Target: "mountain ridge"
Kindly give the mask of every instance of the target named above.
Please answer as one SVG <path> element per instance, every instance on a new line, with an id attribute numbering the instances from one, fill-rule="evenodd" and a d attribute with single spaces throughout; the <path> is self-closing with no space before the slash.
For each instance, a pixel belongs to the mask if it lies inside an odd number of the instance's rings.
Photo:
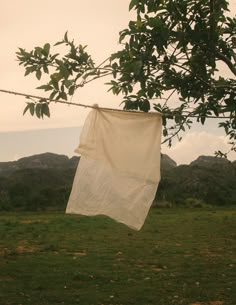
<path id="1" fill-rule="evenodd" d="M 76 162 L 79 160 L 80 156 L 74 156 L 70 158 L 63 154 L 57 154 L 49 152 L 37 154 L 21 158 L 15 161 L 0 162 L 0 172 L 6 170 L 16 170 L 26 168 L 58 168 L 67 166 L 72 167 L 77 166 Z M 200 155 L 197 159 L 192 161 L 189 165 L 179 165 L 171 158 L 166 154 L 161 154 L 161 165 L 162 169 L 166 171 L 166 170 L 171 169 L 175 167 L 182 166 L 194 166 L 198 165 L 207 166 L 212 166 L 216 164 L 226 165 L 227 164 L 236 164 L 236 159 L 235 161 L 231 161 L 227 159 L 212 156 L 208 156 Z"/>
<path id="2" fill-rule="evenodd" d="M 16 161 L 6 162 L 0 162 L 0 210 L 12 211 L 17 210 L 64 210 L 68 200 L 77 166 L 79 161 L 80 156 L 75 156 L 71 158 L 65 155 L 60 155 L 52 153 L 45 153 L 22 158 Z M 161 180 L 159 184 L 155 199 L 158 202 L 166 202 L 170 205 L 197 204 L 201 203 L 215 205 L 236 205 L 236 162 L 210 156 L 200 156 L 188 165 L 181 165 L 177 166 L 176 162 L 167 155 L 163 154 L 161 158 Z"/>

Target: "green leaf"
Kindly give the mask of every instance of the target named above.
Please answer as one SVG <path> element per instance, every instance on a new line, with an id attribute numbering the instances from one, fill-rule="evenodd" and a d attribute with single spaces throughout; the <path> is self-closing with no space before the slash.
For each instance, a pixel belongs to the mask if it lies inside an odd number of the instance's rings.
<path id="1" fill-rule="evenodd" d="M 161 113 L 162 112 L 162 108 L 161 104 L 157 103 L 159 104 L 154 104 L 154 109 L 159 112 Z"/>
<path id="2" fill-rule="evenodd" d="M 42 114 L 42 103 L 37 103 L 35 109 L 36 116 L 39 118 L 41 118 Z"/>
<path id="3" fill-rule="evenodd" d="M 69 80 L 67 78 L 64 82 L 65 87 L 68 88 L 73 84 L 74 80 Z"/>
<path id="4" fill-rule="evenodd" d="M 59 44 L 64 44 L 64 41 L 60 41 L 56 43 L 55 42 L 54 46 L 61 45 Z"/>
<path id="5" fill-rule="evenodd" d="M 30 112 L 32 116 L 34 115 L 35 111 L 35 103 L 29 103 L 30 106 L 29 107 Z"/>
<path id="6" fill-rule="evenodd" d="M 43 85 L 36 88 L 37 89 L 41 89 L 47 91 L 53 90 L 53 87 L 48 84 L 49 85 Z"/>
<path id="7" fill-rule="evenodd" d="M 75 86 L 71 86 L 68 91 L 69 95 L 73 95 L 75 90 Z"/>
<path id="8" fill-rule="evenodd" d="M 204 125 L 206 118 L 205 116 L 201 116 L 200 118 L 202 126 L 203 125 Z"/>
<path id="9" fill-rule="evenodd" d="M 64 92 L 60 92 L 59 96 L 61 96 L 59 97 L 65 100 L 67 100 L 67 94 Z"/>
<path id="10" fill-rule="evenodd" d="M 60 54 L 58 53 L 56 54 L 55 54 L 51 56 L 50 57 L 51 62 L 52 61 Z"/>
<path id="11" fill-rule="evenodd" d="M 137 61 L 133 62 L 132 67 L 132 69 L 135 75 L 138 76 L 140 74 L 143 64 L 144 63 L 140 60 L 135 60 Z"/>
<path id="12" fill-rule="evenodd" d="M 44 73 L 48 74 L 49 72 L 47 65 L 46 64 L 44 65 L 43 66 Z"/>
<path id="13" fill-rule="evenodd" d="M 131 0 L 130 4 L 129 5 L 129 10 L 132 10 L 134 7 L 135 6 L 139 3 L 139 0 Z"/>
<path id="14" fill-rule="evenodd" d="M 62 61 L 58 60 L 56 60 L 56 62 L 59 66 L 60 74 L 62 79 L 64 77 L 66 79 L 69 77 L 70 73 L 66 67 L 63 63 Z"/>
<path id="15" fill-rule="evenodd" d="M 125 30 L 119 33 L 119 43 L 121 43 L 124 39 L 126 36 L 127 35 L 130 33 L 126 30 Z"/>
<path id="16" fill-rule="evenodd" d="M 184 118 L 180 113 L 176 115 L 175 114 L 174 119 L 176 123 L 177 124 L 181 123 L 183 120 Z"/>
<path id="17" fill-rule="evenodd" d="M 45 115 L 48 117 L 50 117 L 50 112 L 48 103 L 43 103 L 42 106 L 42 116 Z"/>
<path id="18" fill-rule="evenodd" d="M 136 26 L 138 29 L 142 27 L 142 21 L 140 16 L 139 15 L 136 22 Z"/>
<path id="19" fill-rule="evenodd" d="M 167 121 L 165 116 L 163 114 L 162 118 L 162 122 L 163 126 L 166 126 Z M 163 131 L 163 134 L 165 137 L 164 132 L 165 128 Z M 166 130 L 167 134 L 168 134 L 168 133 Z"/>
<path id="20" fill-rule="evenodd" d="M 24 116 L 25 114 L 29 109 L 30 111 L 30 103 L 27 103 L 27 105 L 24 110 L 23 113 Z"/>
<path id="21" fill-rule="evenodd" d="M 150 102 L 148 100 L 144 100 L 139 102 L 139 107 L 141 111 L 148 112 L 150 109 Z"/>
<path id="22" fill-rule="evenodd" d="M 39 81 L 41 79 L 42 73 L 40 69 L 39 68 L 36 72 L 36 77 Z"/>
<path id="23" fill-rule="evenodd" d="M 50 93 L 49 99 L 52 99 L 53 100 L 57 93 L 58 92 L 54 90 L 51 94 Z"/>
<path id="24" fill-rule="evenodd" d="M 53 79 L 57 81 L 57 82 L 61 80 L 63 77 L 60 73 L 54 73 L 50 76 L 51 80 Z"/>
<path id="25" fill-rule="evenodd" d="M 43 48 L 44 52 L 45 52 L 46 56 L 48 56 L 50 51 L 50 44 L 48 43 L 46 43 Z"/>
<path id="26" fill-rule="evenodd" d="M 43 49 L 40 47 L 35 47 L 35 52 L 34 53 L 36 57 L 37 55 L 41 56 L 42 54 Z"/>
<path id="27" fill-rule="evenodd" d="M 164 137 L 168 136 L 168 132 L 166 128 L 164 128 L 163 131 L 163 135 Z M 164 125 L 164 124 L 163 123 L 163 125 Z"/>
<path id="28" fill-rule="evenodd" d="M 54 78 L 52 78 L 50 82 L 50 84 L 52 84 L 55 89 L 58 90 L 59 90 L 59 88 L 58 81 Z"/>
<path id="29" fill-rule="evenodd" d="M 24 75 L 25 76 L 29 75 L 32 71 L 31 72 L 31 67 L 27 67 Z"/>
<path id="30" fill-rule="evenodd" d="M 69 42 L 68 39 L 68 31 L 67 31 L 64 36 L 64 41 L 68 43 Z"/>
<path id="31" fill-rule="evenodd" d="M 146 23 L 151 27 L 156 28 L 160 28 L 163 24 L 161 20 L 157 17 L 153 18 L 155 17 L 150 17 L 152 18 L 148 18 L 148 22 Z"/>

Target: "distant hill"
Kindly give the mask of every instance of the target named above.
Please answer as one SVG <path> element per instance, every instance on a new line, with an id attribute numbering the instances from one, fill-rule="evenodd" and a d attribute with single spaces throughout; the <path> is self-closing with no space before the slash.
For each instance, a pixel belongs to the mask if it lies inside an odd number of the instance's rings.
<path id="1" fill-rule="evenodd" d="M 207 156 L 200 156 L 194 161 L 189 164 L 191 165 L 182 165 L 171 168 L 163 173 L 162 179 L 157 194 L 157 198 L 160 200 L 166 200 L 173 203 L 180 204 L 184 202 L 190 202 L 195 200 L 197 202 L 201 201 L 202 202 L 214 205 L 228 205 L 236 204 L 236 162 L 231 162 L 226 159 Z"/>
<path id="2" fill-rule="evenodd" d="M 60 155 L 52 153 L 42 153 L 44 154 L 40 154 L 22 158 L 16 161 L 4 162 L 0 162 L 0 175 L 6 172 L 13 172 L 20 169 L 31 169 L 35 168 L 42 169 L 49 169 L 68 168 L 72 168 L 76 167 L 79 159 L 79 157 L 72 157 L 70 160 L 67 156 L 63 155 Z"/>
<path id="3" fill-rule="evenodd" d="M 10 162 L 0 162 L 0 210 L 61 210 L 65 209 L 71 189 L 76 168 L 79 161 L 79 157 L 68 158 L 67 156 L 50 153 L 35 155 Z M 219 205 L 236 204 L 236 161 L 232 162 L 224 159 L 206 156 L 201 156 L 189 165 L 183 165 L 177 166 L 175 161 L 166 155 L 162 155 L 161 160 L 161 181 L 157 192 L 156 199 L 159 202 L 167 202 L 171 204 L 198 204 L 198 202 Z"/>
<path id="4" fill-rule="evenodd" d="M 0 210 L 53 210 L 64 209 L 68 200 L 75 172 L 80 157 L 73 157 L 69 159 L 67 156 L 50 153 L 45 153 L 43 154 L 35 155 L 10 162 L 0 162 Z"/>
<path id="5" fill-rule="evenodd" d="M 161 157 L 161 171 L 162 173 L 172 169 L 176 167 L 177 165 L 177 163 L 167 155 L 166 154 L 162 154 Z"/>
<path id="6" fill-rule="evenodd" d="M 4 162 L 0 162 L 0 173 L 4 174 L 7 172 L 13 172 L 17 170 L 24 169 L 43 169 L 76 168 L 80 157 L 75 156 L 69 159 L 68 156 L 51 153 L 42 153 L 44 154 L 39 154 L 27 157 L 22 158 L 16 161 Z M 177 166 L 175 161 L 171 159 L 168 155 L 162 154 L 161 159 L 161 169 L 165 171 L 173 168 Z"/>

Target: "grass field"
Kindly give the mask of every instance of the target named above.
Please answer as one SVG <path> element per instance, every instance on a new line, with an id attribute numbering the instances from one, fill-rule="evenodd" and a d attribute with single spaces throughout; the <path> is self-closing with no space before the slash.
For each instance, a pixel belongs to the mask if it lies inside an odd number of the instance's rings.
<path id="1" fill-rule="evenodd" d="M 102 305 L 150 305 L 236 305 L 236 209 L 173 209 L 152 209 L 142 230 L 138 232 L 132 230 L 105 217 L 91 217 L 71 216 L 60 213 L 17 213 L 0 215 L 0 305 L 25 305 L 29 304 L 38 305 Z"/>

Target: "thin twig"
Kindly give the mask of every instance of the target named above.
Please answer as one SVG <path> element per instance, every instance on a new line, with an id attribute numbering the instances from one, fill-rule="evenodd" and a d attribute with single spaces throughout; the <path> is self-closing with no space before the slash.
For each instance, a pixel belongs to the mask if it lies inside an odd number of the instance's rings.
<path id="1" fill-rule="evenodd" d="M 176 91 L 176 89 L 173 89 L 172 91 L 166 99 L 165 104 L 164 102 L 164 106 L 166 106 L 169 100 Z"/>
<path id="2" fill-rule="evenodd" d="M 79 87 L 82 87 L 87 84 L 97 79 L 99 79 L 107 76 L 112 75 L 112 72 L 108 72 L 105 74 L 99 75 L 94 77 L 89 80 L 84 79 L 80 84 L 76 85 L 77 89 Z"/>

